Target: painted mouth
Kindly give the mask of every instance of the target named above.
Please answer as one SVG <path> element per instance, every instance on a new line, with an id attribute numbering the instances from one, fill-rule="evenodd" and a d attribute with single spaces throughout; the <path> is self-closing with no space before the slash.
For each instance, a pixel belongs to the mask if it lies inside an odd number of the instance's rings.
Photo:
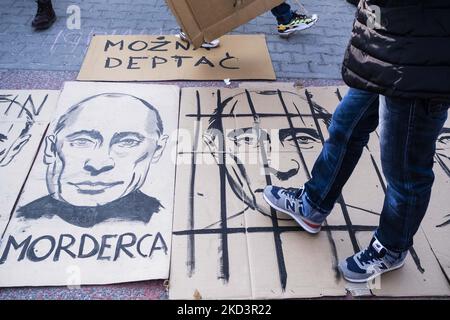
<path id="1" fill-rule="evenodd" d="M 76 187 L 78 192 L 82 194 L 99 194 L 104 192 L 108 189 L 118 185 L 124 184 L 124 182 L 122 181 L 108 183 L 106 182 L 102 182 L 82 181 L 84 182 L 74 183 L 69 182 L 67 183 Z"/>

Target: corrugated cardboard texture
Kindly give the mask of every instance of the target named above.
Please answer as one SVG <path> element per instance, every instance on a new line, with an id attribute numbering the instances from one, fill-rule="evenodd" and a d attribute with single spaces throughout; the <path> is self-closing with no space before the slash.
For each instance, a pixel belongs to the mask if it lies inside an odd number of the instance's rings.
<path id="1" fill-rule="evenodd" d="M 450 288 L 431 248 L 422 231 L 418 232 L 405 267 L 381 277 L 381 281 L 356 288 L 343 280 L 336 268 L 337 262 L 367 246 L 378 223 L 384 195 L 384 182 L 380 174 L 378 141 L 374 134 L 359 163 L 321 233 L 315 236 L 306 233 L 285 215 L 271 210 L 262 198 L 261 191 L 267 184 L 295 187 L 302 185 L 310 176 L 312 167 L 326 137 L 331 114 L 346 91 L 345 87 L 308 88 L 304 89 L 275 84 L 259 84 L 237 89 L 183 88 L 180 113 L 180 128 L 193 140 L 191 144 L 179 143 L 173 246 L 169 294 L 172 299 L 193 299 L 199 295 L 205 299 L 244 298 L 288 298 L 334 296 L 345 296 L 348 290 L 358 295 L 399 296 L 445 296 L 450 294 Z M 449 254 L 450 247 L 441 242 L 441 257 Z M 295 136 L 283 134 L 293 128 L 302 129 Z M 270 169 L 263 170 L 262 158 L 268 159 Z M 448 192 L 448 187 L 437 186 L 443 193 Z M 446 203 L 447 199 L 440 197 L 436 203 Z M 216 132 L 223 132 L 224 139 Z"/>
<path id="2" fill-rule="evenodd" d="M 191 80 L 258 79 L 275 80 L 275 75 L 264 35 L 242 35 L 224 36 L 219 47 L 211 50 L 202 48 L 195 50 L 189 43 L 185 42 L 174 36 L 152 36 L 144 35 L 122 36 L 118 35 L 106 36 L 93 36 L 77 80 L 98 81 L 149 81 L 172 80 Z"/>
<path id="3" fill-rule="evenodd" d="M 211 41 L 218 38 L 253 19 L 283 2 L 283 0 L 166 0 L 169 7 L 176 18 L 180 26 L 192 41 L 193 45 L 197 48 L 205 41 Z"/>

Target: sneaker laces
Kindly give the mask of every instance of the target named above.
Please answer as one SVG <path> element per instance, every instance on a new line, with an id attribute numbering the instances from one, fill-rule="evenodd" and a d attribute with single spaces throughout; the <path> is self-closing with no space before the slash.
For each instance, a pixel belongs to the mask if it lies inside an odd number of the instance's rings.
<path id="1" fill-rule="evenodd" d="M 294 12 L 294 18 L 307 21 L 310 20 L 312 20 L 312 16 L 309 16 L 305 14 L 297 13 L 299 12 Z"/>
<path id="2" fill-rule="evenodd" d="M 290 187 L 292 188 L 287 188 L 280 191 L 280 193 L 285 195 L 289 198 L 298 200 L 302 199 L 299 197 L 303 194 L 303 190 L 305 189 L 299 188 L 294 188 Z"/>
<path id="3" fill-rule="evenodd" d="M 383 253 L 379 253 L 371 246 L 373 245 L 369 245 L 369 247 L 364 250 L 358 255 L 358 259 L 361 263 L 363 265 L 367 264 L 369 265 L 374 262 L 381 261 L 381 259 L 384 255 Z"/>

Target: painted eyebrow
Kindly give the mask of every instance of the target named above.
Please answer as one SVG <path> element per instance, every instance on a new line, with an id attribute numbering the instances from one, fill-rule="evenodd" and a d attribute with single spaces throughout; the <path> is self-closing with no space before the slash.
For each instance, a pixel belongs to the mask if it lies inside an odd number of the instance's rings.
<path id="1" fill-rule="evenodd" d="M 441 134 L 443 134 L 450 133 L 450 128 L 448 128 L 444 127 L 441 131 L 440 135 Z"/>
<path id="2" fill-rule="evenodd" d="M 142 135 L 142 134 L 135 132 L 121 132 L 119 133 L 115 133 L 111 141 L 111 145 L 112 144 L 119 142 L 122 139 L 129 136 L 135 137 L 141 141 L 145 140 L 145 136 Z"/>
<path id="3" fill-rule="evenodd" d="M 280 142 L 293 134 L 300 132 L 301 133 L 305 133 L 317 139 L 320 139 L 320 137 L 316 130 L 311 128 L 294 128 L 292 129 L 288 128 L 286 129 L 281 129 L 279 132 L 279 136 Z"/>
<path id="4" fill-rule="evenodd" d="M 93 139 L 103 142 L 103 138 L 100 132 L 99 132 L 95 130 L 82 130 L 78 131 L 68 135 L 68 136 L 66 137 L 70 139 L 85 135 L 88 136 Z"/>

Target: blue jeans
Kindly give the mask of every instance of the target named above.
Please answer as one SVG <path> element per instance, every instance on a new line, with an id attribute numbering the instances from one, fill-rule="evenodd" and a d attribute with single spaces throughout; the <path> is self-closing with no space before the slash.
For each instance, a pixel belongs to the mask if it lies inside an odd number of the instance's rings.
<path id="1" fill-rule="evenodd" d="M 330 212 L 341 193 L 342 189 L 356 166 L 364 148 L 368 142 L 370 133 L 380 126 L 380 144 L 382 169 L 387 182 L 387 188 L 379 226 L 376 231 L 377 238 L 387 249 L 398 252 L 406 251 L 413 245 L 413 238 L 426 212 L 429 203 L 434 176 L 432 168 L 436 146 L 436 140 L 447 118 L 447 113 L 450 103 L 426 99 L 391 98 L 356 89 L 351 89 L 341 102 L 333 115 L 329 131 L 329 136 L 312 170 L 312 179 L 305 184 L 307 201 L 311 206 L 325 214 Z"/>
<path id="2" fill-rule="evenodd" d="M 276 17 L 278 24 L 287 24 L 292 20 L 293 16 L 293 10 L 292 12 L 290 5 L 285 2 L 275 7 L 271 10 L 272 14 Z"/>

